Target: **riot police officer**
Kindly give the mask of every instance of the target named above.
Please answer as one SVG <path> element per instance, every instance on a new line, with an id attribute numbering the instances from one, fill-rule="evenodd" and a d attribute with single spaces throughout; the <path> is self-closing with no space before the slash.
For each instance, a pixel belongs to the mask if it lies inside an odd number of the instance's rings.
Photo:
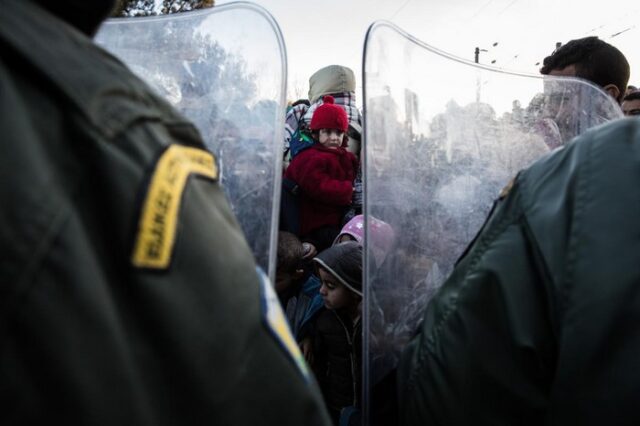
<path id="1" fill-rule="evenodd" d="M 637 400 L 640 371 L 636 368 L 640 337 L 636 325 L 640 319 L 640 228 L 637 184 L 640 179 L 640 121 L 625 118 L 593 129 L 523 171 L 506 187 L 486 224 L 428 307 L 419 333 L 406 350 L 399 367 L 401 419 L 403 425 L 526 425 L 559 424 L 599 425 L 603 424 L 632 425 L 637 424 Z"/>
<path id="2" fill-rule="evenodd" d="M 329 424 L 322 400 L 289 333 L 268 280 L 256 268 L 253 257 L 219 187 L 215 156 L 206 150 L 196 129 L 117 60 L 94 44 L 90 38 L 113 5 L 111 0 L 88 1 L 0 0 L 0 105 L 1 235 L 0 384 L 1 424 L 203 424 L 272 425 Z"/>

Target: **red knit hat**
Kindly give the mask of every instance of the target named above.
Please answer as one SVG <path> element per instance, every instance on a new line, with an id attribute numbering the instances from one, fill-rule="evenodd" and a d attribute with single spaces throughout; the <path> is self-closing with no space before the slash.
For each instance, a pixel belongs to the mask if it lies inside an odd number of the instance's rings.
<path id="1" fill-rule="evenodd" d="M 311 130 L 329 129 L 335 129 L 343 131 L 341 132 L 346 132 L 348 128 L 348 118 L 345 110 L 341 107 L 334 104 L 334 98 L 329 95 L 323 96 L 323 104 L 318 107 L 314 112 L 311 120 L 310 127 Z"/>

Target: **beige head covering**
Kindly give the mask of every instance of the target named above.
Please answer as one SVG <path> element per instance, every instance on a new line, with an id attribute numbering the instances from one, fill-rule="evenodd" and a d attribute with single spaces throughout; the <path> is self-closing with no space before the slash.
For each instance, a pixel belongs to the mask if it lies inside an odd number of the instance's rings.
<path id="1" fill-rule="evenodd" d="M 324 95 L 329 94 L 347 92 L 355 92 L 356 85 L 354 72 L 350 68 L 339 65 L 330 65 L 315 72 L 309 79 L 309 99 L 313 104 Z"/>

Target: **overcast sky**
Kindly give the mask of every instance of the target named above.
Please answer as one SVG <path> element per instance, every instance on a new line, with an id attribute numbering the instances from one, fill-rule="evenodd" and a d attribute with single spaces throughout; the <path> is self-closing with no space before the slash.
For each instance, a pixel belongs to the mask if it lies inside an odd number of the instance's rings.
<path id="1" fill-rule="evenodd" d="M 494 65 L 505 69 L 531 73 L 536 73 L 543 58 L 552 52 L 556 42 L 566 43 L 570 39 L 596 35 L 619 48 L 627 57 L 631 65 L 631 84 L 640 85 L 640 50 L 637 46 L 640 36 L 637 23 L 640 18 L 640 3 L 628 0 L 611 0 L 604 2 L 565 0 L 431 0 L 396 0 L 392 1 L 370 0 L 253 0 L 272 14 L 281 28 L 287 49 L 289 98 L 306 96 L 308 77 L 319 68 L 331 64 L 343 64 L 355 69 L 359 88 L 361 81 L 362 54 L 366 32 L 370 24 L 377 20 L 388 20 L 427 44 L 468 60 L 473 60 L 475 46 L 485 49 L 480 55 L 480 62 L 489 65 L 492 60 L 496 61 Z M 231 1 L 217 0 L 216 4 L 220 5 Z"/>

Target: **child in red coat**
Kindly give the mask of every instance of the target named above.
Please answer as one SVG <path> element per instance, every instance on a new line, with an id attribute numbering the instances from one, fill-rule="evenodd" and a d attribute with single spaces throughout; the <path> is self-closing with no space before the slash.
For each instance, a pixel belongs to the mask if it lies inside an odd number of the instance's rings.
<path id="1" fill-rule="evenodd" d="M 344 148 L 346 141 L 346 132 L 348 128 L 348 119 L 345 110 L 334 103 L 333 96 L 324 96 L 322 105 L 317 108 L 311 120 L 310 127 L 315 141 L 314 145 L 295 156 L 285 173 L 285 178 L 294 181 L 300 189 L 299 207 L 300 215 L 300 235 L 302 240 L 312 243 L 320 251 L 330 246 L 340 230 L 344 214 L 351 203 L 354 181 L 358 164 L 357 158 Z"/>

